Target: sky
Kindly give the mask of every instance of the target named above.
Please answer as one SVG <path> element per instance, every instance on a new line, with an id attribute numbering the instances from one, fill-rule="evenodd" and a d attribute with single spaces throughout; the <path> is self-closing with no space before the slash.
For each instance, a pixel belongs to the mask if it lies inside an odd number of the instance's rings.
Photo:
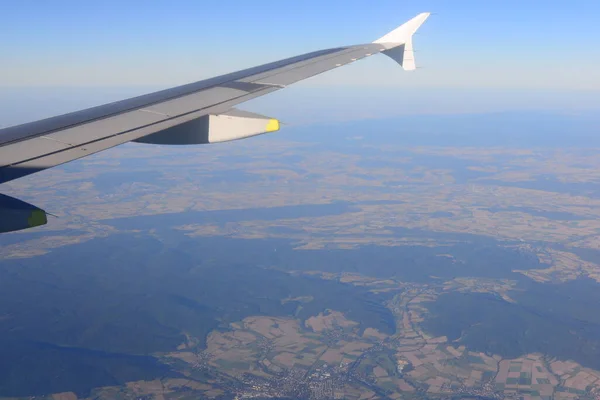
<path id="1" fill-rule="evenodd" d="M 126 93 L 136 94 L 190 82 L 315 50 L 343 45 L 371 42 L 422 11 L 434 13 L 415 36 L 417 71 L 405 72 L 386 56 L 373 57 L 316 77 L 258 101 L 260 107 L 269 109 L 288 108 L 296 101 L 304 102 L 309 112 L 335 108 L 335 104 L 348 104 L 355 112 L 370 107 L 364 114 L 378 113 L 374 100 L 383 108 L 395 103 L 405 104 L 413 112 L 470 112 L 529 107 L 576 110 L 600 109 L 600 24 L 600 3 L 596 0 L 404 0 L 301 0 L 176 0 L 170 1 L 142 0 L 88 2 L 79 0 L 0 0 L 0 55 L 0 104 L 38 99 L 42 102 L 55 99 L 67 88 L 89 88 L 89 96 L 79 95 L 66 108 L 91 105 L 105 99 L 116 100 Z M 405 106 L 389 111 L 398 113 L 407 112 Z M 27 88 L 28 92 L 14 92 L 14 88 Z M 288 112 L 292 119 L 300 115 Z"/>

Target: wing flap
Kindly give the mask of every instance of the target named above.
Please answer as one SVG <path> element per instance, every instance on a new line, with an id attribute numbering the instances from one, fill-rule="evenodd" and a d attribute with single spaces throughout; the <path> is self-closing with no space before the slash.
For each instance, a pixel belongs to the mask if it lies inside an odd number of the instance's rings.
<path id="1" fill-rule="evenodd" d="M 127 113 L 66 129 L 28 140 L 16 142 L 0 147 L 0 167 L 4 167 L 34 159 L 44 155 L 66 150 L 73 147 L 81 146 L 93 141 L 107 138 L 107 134 L 117 135 L 130 130 L 154 124 L 169 118 L 168 116 L 136 110 Z"/>
<path id="2" fill-rule="evenodd" d="M 33 158 L 40 154 L 43 154 L 62 151 L 71 147 L 70 144 L 65 143 L 42 136 L 43 137 L 38 137 L 22 142 L 18 142 L 11 145 L 10 146 L 0 147 L 0 162 L 4 165 L 0 165 L 0 169 L 5 166 L 21 162 L 27 159 Z"/>

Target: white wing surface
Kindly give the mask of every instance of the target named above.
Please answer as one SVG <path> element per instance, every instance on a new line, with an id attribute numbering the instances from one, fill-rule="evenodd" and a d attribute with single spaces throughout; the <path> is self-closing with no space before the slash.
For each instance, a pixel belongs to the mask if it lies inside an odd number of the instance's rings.
<path id="1" fill-rule="evenodd" d="M 0 130 L 0 183 L 6 182 L 73 160 L 131 141 L 161 144 L 202 144 L 240 139 L 280 129 L 277 119 L 235 110 L 234 106 L 254 98 L 268 94 L 299 81 L 378 53 L 382 53 L 396 60 L 405 69 L 410 70 L 415 68 L 412 46 L 412 35 L 430 14 L 422 13 L 374 42 L 322 50 L 193 83 L 100 106 Z M 0 197 L 0 220 L 9 220 L 1 217 L 14 208 L 16 203 L 1 200 L 5 197 Z M 12 225 L 19 226 L 20 218 Z M 4 229 L 0 221 L 0 232 Z M 23 207 L 18 209 L 22 216 Z"/>

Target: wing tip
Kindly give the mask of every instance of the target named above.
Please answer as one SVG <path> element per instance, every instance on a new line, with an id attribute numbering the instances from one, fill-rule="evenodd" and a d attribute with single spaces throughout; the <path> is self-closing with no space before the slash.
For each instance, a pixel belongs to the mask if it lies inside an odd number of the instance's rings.
<path id="1" fill-rule="evenodd" d="M 372 43 L 393 43 L 398 45 L 406 43 L 431 14 L 431 12 L 424 12 L 419 14 L 390 32 L 378 39 Z"/>

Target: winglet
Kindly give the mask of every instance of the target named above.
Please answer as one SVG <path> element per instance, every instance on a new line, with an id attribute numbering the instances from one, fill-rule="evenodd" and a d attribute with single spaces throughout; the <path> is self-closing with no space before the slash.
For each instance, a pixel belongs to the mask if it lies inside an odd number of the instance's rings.
<path id="1" fill-rule="evenodd" d="M 431 14 L 427 12 L 418 15 L 392 31 L 373 42 L 384 45 L 387 49 L 383 53 L 396 61 L 406 70 L 412 70 L 416 69 L 412 40 L 412 36 Z"/>

